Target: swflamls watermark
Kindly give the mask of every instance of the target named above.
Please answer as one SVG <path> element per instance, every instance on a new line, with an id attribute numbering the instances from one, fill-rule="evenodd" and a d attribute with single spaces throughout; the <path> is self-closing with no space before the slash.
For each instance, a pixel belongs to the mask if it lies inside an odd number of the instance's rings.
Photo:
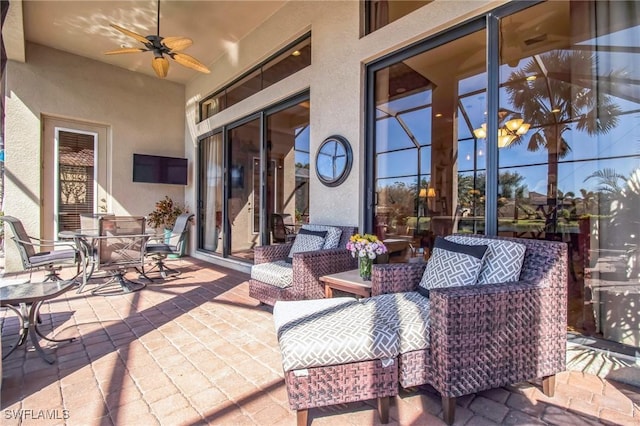
<path id="1" fill-rule="evenodd" d="M 30 420 L 65 420 L 70 418 L 69 410 L 63 409 L 6 409 L 4 412 L 4 419 L 11 420 L 9 419 Z"/>

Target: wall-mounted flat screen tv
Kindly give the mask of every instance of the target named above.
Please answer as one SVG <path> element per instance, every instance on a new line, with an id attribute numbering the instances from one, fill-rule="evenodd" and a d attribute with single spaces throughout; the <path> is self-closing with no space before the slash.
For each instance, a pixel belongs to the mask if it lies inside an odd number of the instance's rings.
<path id="1" fill-rule="evenodd" d="M 187 158 L 165 157 L 161 156 L 138 154 L 133 154 L 133 182 L 159 183 L 185 185 L 187 184 L 188 162 Z"/>

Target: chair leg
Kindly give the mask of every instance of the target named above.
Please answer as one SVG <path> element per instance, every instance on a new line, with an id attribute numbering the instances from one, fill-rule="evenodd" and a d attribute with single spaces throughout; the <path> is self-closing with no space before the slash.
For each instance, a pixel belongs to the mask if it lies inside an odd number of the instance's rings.
<path id="1" fill-rule="evenodd" d="M 456 398 L 452 397 L 448 397 L 442 396 L 443 418 L 444 422 L 448 425 L 452 425 L 455 420 Z"/>
<path id="2" fill-rule="evenodd" d="M 385 396 L 387 397 L 379 397 L 378 400 L 378 411 L 381 423 L 386 424 L 389 422 L 389 406 L 390 400 L 389 396 Z"/>
<path id="3" fill-rule="evenodd" d="M 43 282 L 52 281 L 59 281 L 63 279 L 60 276 L 57 272 L 55 267 L 51 266 L 46 268 L 47 272 L 44 279 L 43 278 Z"/>
<path id="4" fill-rule="evenodd" d="M 170 275 L 180 275 L 181 271 L 176 270 L 169 267 L 164 263 L 164 257 L 160 258 L 154 258 L 156 261 L 151 268 L 145 271 L 143 266 L 143 274 L 147 274 L 157 272 L 161 278 L 166 279 Z M 149 278 L 145 275 L 145 278 Z"/>
<path id="5" fill-rule="evenodd" d="M 91 292 L 94 295 L 112 296 L 130 293 L 141 290 L 146 287 L 146 284 L 129 280 L 124 277 L 123 272 L 119 271 L 112 276 L 110 280 L 105 283 L 101 284 L 94 288 Z"/>
<path id="6" fill-rule="evenodd" d="M 166 278 L 169 275 L 179 275 L 180 271 L 171 268 L 167 266 L 166 265 L 163 260 L 159 260 L 158 263 L 158 269 L 162 278 Z"/>
<path id="7" fill-rule="evenodd" d="M 555 392 L 555 380 L 556 376 L 554 375 L 550 375 L 552 376 L 547 376 L 543 377 L 542 382 L 543 392 L 546 396 L 551 397 L 553 397 Z"/>
<path id="8" fill-rule="evenodd" d="M 303 409 L 305 410 L 297 410 L 297 426 L 307 426 L 308 422 L 308 409 Z"/>

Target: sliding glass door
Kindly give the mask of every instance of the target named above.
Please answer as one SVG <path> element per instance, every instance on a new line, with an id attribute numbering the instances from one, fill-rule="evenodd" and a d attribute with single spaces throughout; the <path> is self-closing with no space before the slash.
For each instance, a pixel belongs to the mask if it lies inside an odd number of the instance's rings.
<path id="1" fill-rule="evenodd" d="M 429 249 L 435 236 L 456 232 L 481 233 L 513 237 L 563 241 L 569 248 L 568 323 L 570 330 L 615 341 L 632 348 L 640 348 L 640 329 L 637 312 L 640 305 L 640 152 L 637 141 L 640 106 L 640 48 L 640 5 L 634 1 L 552 1 L 536 3 L 511 2 L 487 15 L 368 66 L 367 159 L 368 185 L 374 192 L 367 210 L 365 227 L 400 248 L 399 240 Z"/>
<path id="2" fill-rule="evenodd" d="M 271 242 L 274 243 L 273 228 L 274 222 L 272 217 L 273 213 L 284 215 L 293 224 L 298 226 L 308 218 L 309 192 L 309 107 L 308 101 L 302 101 L 267 116 L 267 156 L 268 160 L 266 189 L 267 197 L 266 204 L 269 220 Z"/>
<path id="3" fill-rule="evenodd" d="M 253 248 L 260 244 L 260 235 L 255 228 L 255 221 L 256 211 L 260 212 L 260 184 L 259 173 L 256 177 L 255 169 L 260 170 L 260 151 L 261 133 L 260 118 L 256 118 L 230 129 L 227 133 L 229 152 L 228 168 L 229 172 L 227 209 L 230 238 L 230 248 L 229 255 L 251 261 L 253 260 Z"/>
<path id="4" fill-rule="evenodd" d="M 287 215 L 293 225 L 308 221 L 309 190 L 309 95 L 306 93 L 224 127 L 201 139 L 199 143 L 199 221 L 198 250 L 247 262 L 253 262 L 255 246 L 276 243 L 272 236 L 273 215 L 277 213 Z"/>

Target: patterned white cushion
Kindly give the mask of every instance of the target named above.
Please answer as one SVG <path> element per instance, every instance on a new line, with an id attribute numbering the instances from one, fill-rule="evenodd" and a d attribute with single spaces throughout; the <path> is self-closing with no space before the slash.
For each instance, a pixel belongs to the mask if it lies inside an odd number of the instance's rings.
<path id="1" fill-rule="evenodd" d="M 296 253 L 319 250 L 322 249 L 325 241 L 326 231 L 314 231 L 306 229 L 300 229 L 297 234 L 288 256 L 288 260 L 292 262 L 293 255 Z"/>
<path id="2" fill-rule="evenodd" d="M 304 316 L 288 322 L 280 327 L 278 337 L 282 358 L 284 371 L 288 371 L 321 366 L 326 366 L 378 359 L 388 360 L 396 358 L 399 352 L 399 340 L 396 331 L 376 317 L 374 306 L 368 307 L 360 303 L 348 303 Z"/>
<path id="3" fill-rule="evenodd" d="M 437 237 L 435 241 L 433 253 L 428 263 L 418 288 L 427 298 L 429 289 L 447 287 L 471 285 L 475 285 L 487 250 L 487 245 L 464 245 L 449 241 L 441 237 Z"/>
<path id="4" fill-rule="evenodd" d="M 376 320 L 385 322 L 393 329 L 398 332 L 400 341 L 400 353 L 406 353 L 412 351 L 425 349 L 430 346 L 429 323 L 430 300 L 417 292 L 404 292 L 399 293 L 379 295 L 366 299 L 361 299 L 361 303 L 365 305 L 371 305 L 375 312 Z"/>
<path id="5" fill-rule="evenodd" d="M 316 231 L 327 231 L 325 242 L 322 249 L 329 249 L 338 248 L 341 239 L 342 229 L 336 227 L 324 225 L 304 224 L 301 229 L 306 229 Z"/>
<path id="6" fill-rule="evenodd" d="M 273 311 L 273 319 L 276 332 L 277 334 L 282 326 L 294 320 L 307 316 L 324 312 L 329 312 L 333 307 L 351 303 L 357 303 L 356 297 L 337 297 L 335 298 L 306 300 L 288 301 L 278 301 L 274 304 Z"/>
<path id="7" fill-rule="evenodd" d="M 479 275 L 477 283 L 479 284 L 500 283 L 518 281 L 523 263 L 526 246 L 523 244 L 510 241 L 485 238 L 478 238 L 456 235 L 446 237 L 447 240 L 462 244 L 473 245 L 488 245 L 488 250 Z"/>
<path id="8" fill-rule="evenodd" d="M 253 265 L 251 268 L 251 278 L 280 288 L 286 288 L 292 286 L 293 276 L 293 271 L 292 266 L 293 265 L 283 260 Z"/>

